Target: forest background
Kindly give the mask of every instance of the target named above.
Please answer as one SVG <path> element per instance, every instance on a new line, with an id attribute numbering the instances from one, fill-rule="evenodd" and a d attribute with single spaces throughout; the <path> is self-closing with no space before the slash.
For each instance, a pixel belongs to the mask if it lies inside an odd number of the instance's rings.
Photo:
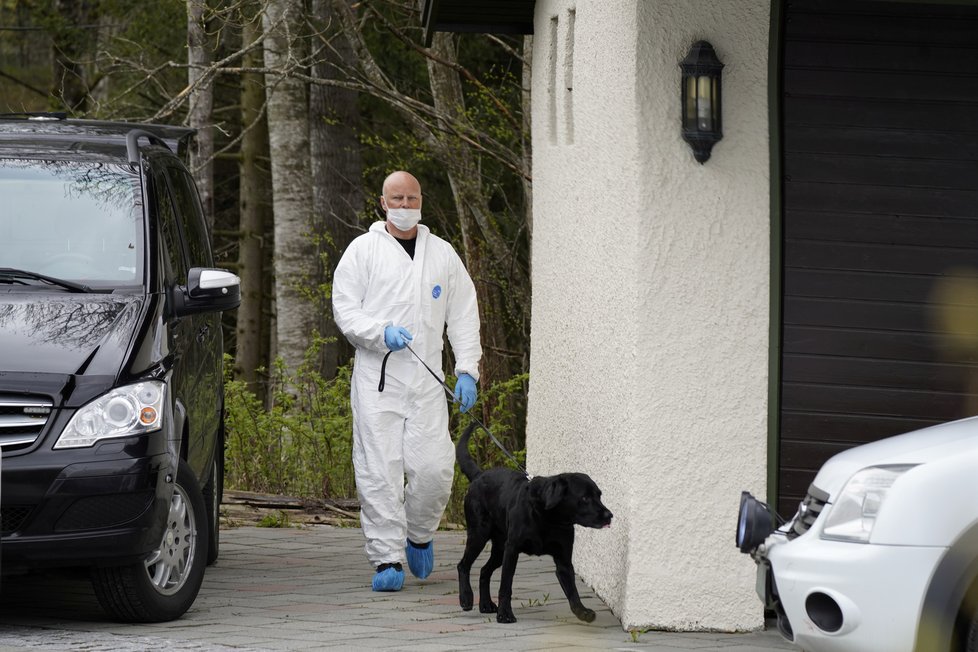
<path id="1" fill-rule="evenodd" d="M 241 308 L 224 315 L 226 362 L 226 486 L 234 488 L 335 501 L 354 498 L 349 391 L 352 350 L 332 323 L 329 297 L 332 271 L 347 244 L 382 216 L 378 202 L 382 181 L 391 170 L 406 169 L 422 180 L 425 224 L 456 247 L 476 284 L 482 322 L 481 399 L 473 411 L 522 460 L 529 362 L 531 203 L 529 124 L 530 37 L 436 33 L 426 47 L 418 0 L 0 0 L 0 113 L 59 111 L 76 118 L 146 121 L 189 126 L 199 130 L 188 157 L 211 229 L 216 264 L 241 276 Z M 483 466 L 506 464 L 504 456 L 484 437 L 476 439 L 473 453 Z M 446 518 L 463 523 L 460 502 L 464 479 L 459 478 Z M 452 408 L 452 426 L 456 433 L 468 420 Z M 443 364 L 452 385 L 450 346 Z"/>

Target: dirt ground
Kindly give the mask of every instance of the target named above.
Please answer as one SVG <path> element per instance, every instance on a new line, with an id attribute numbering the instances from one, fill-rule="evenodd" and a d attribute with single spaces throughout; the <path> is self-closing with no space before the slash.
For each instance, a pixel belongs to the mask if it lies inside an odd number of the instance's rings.
<path id="1" fill-rule="evenodd" d="M 252 525 L 270 527 L 286 527 L 290 525 L 313 524 L 325 524 L 343 527 L 359 527 L 359 504 L 355 499 L 339 500 L 318 500 L 225 489 L 221 507 L 222 525 L 229 527 Z M 441 529 L 455 530 L 464 528 L 459 525 L 442 521 Z"/>
<path id="2" fill-rule="evenodd" d="M 221 509 L 222 523 L 229 527 L 252 525 L 275 527 L 287 526 L 291 524 L 326 524 L 347 527 L 359 527 L 359 506 L 356 500 L 334 501 L 316 500 L 225 489 Z"/>

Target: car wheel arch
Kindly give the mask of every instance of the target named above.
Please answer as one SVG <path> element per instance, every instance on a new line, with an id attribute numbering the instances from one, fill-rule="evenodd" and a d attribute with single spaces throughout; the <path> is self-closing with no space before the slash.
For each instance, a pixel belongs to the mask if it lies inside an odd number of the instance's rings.
<path id="1" fill-rule="evenodd" d="M 962 647 L 963 639 L 972 618 L 978 617 L 978 559 L 973 552 L 978 549 L 978 520 L 969 526 L 949 547 L 936 566 L 925 593 L 918 622 L 915 650 L 956 650 Z"/>
<path id="2" fill-rule="evenodd" d="M 172 428 L 169 432 L 170 439 L 175 440 L 179 447 L 177 451 L 181 458 L 186 458 L 186 452 L 189 441 L 189 422 L 188 413 L 185 406 L 179 397 L 174 397 L 172 407 L 172 417 L 173 421 Z"/>

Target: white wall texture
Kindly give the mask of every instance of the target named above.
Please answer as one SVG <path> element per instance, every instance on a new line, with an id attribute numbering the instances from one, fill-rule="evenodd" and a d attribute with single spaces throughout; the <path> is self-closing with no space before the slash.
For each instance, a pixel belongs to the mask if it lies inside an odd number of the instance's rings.
<path id="1" fill-rule="evenodd" d="M 761 605 L 754 592 L 754 564 L 734 548 L 734 528 L 741 489 L 765 496 L 768 397 L 769 261 L 769 175 L 767 87 L 769 0 L 536 0 L 533 89 L 534 216 L 531 369 L 527 439 L 529 471 L 534 475 L 583 470 L 595 478 L 616 518 L 610 531 L 578 529 L 575 569 L 612 608 L 626 629 L 650 627 L 681 630 L 750 630 L 763 626 Z M 680 135 L 680 62 L 694 40 L 710 40 L 724 64 L 724 137 L 705 166 L 697 163 Z"/>

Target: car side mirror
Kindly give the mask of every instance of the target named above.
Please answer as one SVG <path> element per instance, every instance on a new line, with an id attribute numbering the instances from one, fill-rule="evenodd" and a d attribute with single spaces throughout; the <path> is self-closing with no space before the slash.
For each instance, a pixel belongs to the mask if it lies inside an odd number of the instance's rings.
<path id="1" fill-rule="evenodd" d="M 179 317 L 192 314 L 230 310 L 238 307 L 240 303 L 240 280 L 238 276 L 224 269 L 194 267 L 188 271 L 188 281 L 186 286 L 176 286 L 173 291 L 174 307 L 175 314 Z"/>

